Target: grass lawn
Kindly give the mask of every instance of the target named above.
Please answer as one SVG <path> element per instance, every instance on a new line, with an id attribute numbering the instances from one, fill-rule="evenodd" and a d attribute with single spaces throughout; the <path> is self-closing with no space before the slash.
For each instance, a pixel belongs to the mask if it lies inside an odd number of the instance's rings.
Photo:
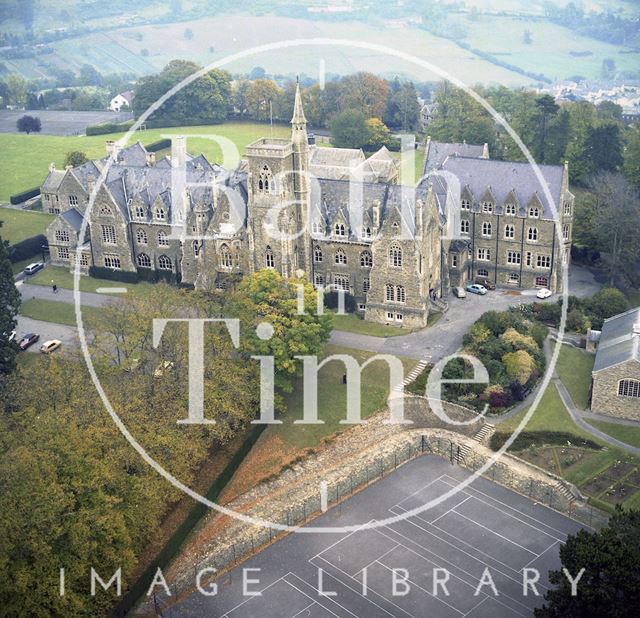
<path id="1" fill-rule="evenodd" d="M 61 136 L 13 134 L 0 134 L 0 164 L 3 170 L 3 176 L 0 182 L 0 200 L 8 201 L 10 195 L 40 185 L 46 176 L 49 163 L 53 161 L 58 169 L 63 169 L 65 156 L 68 151 L 77 150 L 85 152 L 89 158 L 98 158 L 106 155 L 105 142 L 112 139 L 119 139 L 124 133 L 95 136 Z M 146 130 L 135 134 L 130 138 L 130 143 L 140 140 L 145 146 L 168 135 L 185 135 L 187 139 L 187 148 L 190 153 L 196 155 L 204 152 L 210 161 L 222 164 L 226 167 L 235 167 L 243 153 L 247 144 L 261 137 L 269 135 L 270 129 L 267 124 L 230 122 L 218 125 L 196 126 Z M 226 161 L 222 160 L 222 151 L 219 145 L 209 137 L 218 136 L 231 141 L 237 147 L 237 152 Z M 290 135 L 289 126 L 273 125 L 273 137 L 286 137 Z"/>
<path id="2" fill-rule="evenodd" d="M 612 423 L 608 423 L 603 421 L 587 420 L 589 424 L 609 435 L 621 441 L 636 447 L 640 448 L 640 427 L 636 427 Z"/>
<path id="3" fill-rule="evenodd" d="M 627 295 L 632 307 L 640 306 L 640 290 L 632 290 L 627 293 Z"/>
<path id="4" fill-rule="evenodd" d="M 142 282 L 134 284 L 130 283 L 122 283 L 117 281 L 100 279 L 87 276 L 81 276 L 79 282 L 79 287 L 82 292 L 96 292 L 97 288 L 104 287 L 126 287 L 129 294 L 136 296 L 143 296 L 150 292 L 154 284 L 147 282 Z M 50 286 L 52 279 L 59 288 L 74 289 L 74 275 L 66 268 L 58 266 L 49 266 L 27 279 L 29 284 Z M 122 297 L 121 293 L 116 296 Z"/>
<path id="5" fill-rule="evenodd" d="M 31 263 L 39 259 L 35 256 L 34 258 L 30 258 L 16 262 L 11 264 L 12 269 L 14 276 L 20 273 Z"/>
<path id="6" fill-rule="evenodd" d="M 591 373 L 595 359 L 594 355 L 564 344 L 561 348 L 556 367 L 557 373 L 570 394 L 576 406 L 580 409 L 584 410 L 588 408 L 590 386 L 591 384 Z"/>
<path id="7" fill-rule="evenodd" d="M 303 387 L 301 378 L 296 381 L 294 391 L 285 397 L 286 412 L 280 417 L 284 424 L 271 426 L 266 430 L 270 435 L 264 437 L 281 441 L 285 448 L 305 448 L 319 445 L 321 438 L 352 426 L 339 423 L 346 417 L 346 386 L 341 382 L 345 369 L 340 361 L 332 361 L 319 371 L 318 384 L 318 417 L 325 424 L 309 425 L 294 425 L 292 421 L 303 418 Z M 389 378 L 386 363 L 377 361 L 368 366 L 362 373 L 361 400 L 361 415 L 364 419 L 385 406 L 389 390 Z M 361 364 L 375 353 L 335 346 L 327 345 L 324 352 L 324 357 L 335 354 L 349 354 Z M 401 359 L 406 373 L 414 366 L 415 361 L 408 359 Z"/>
<path id="8" fill-rule="evenodd" d="M 56 323 L 71 326 L 77 325 L 74 305 L 68 303 L 43 299 L 30 299 L 23 302 L 20 309 L 20 315 L 33 319 Z M 99 313 L 100 309 L 95 307 L 83 307 L 83 315 L 85 320 L 94 317 Z"/>
<path id="9" fill-rule="evenodd" d="M 14 244 L 29 237 L 45 233 L 47 226 L 55 217 L 52 215 L 31 211 L 18 210 L 10 208 L 2 208 L 0 211 L 0 219 L 3 223 L 0 229 L 0 235 L 4 240 L 8 240 L 10 244 Z M 4 180 L 0 182 L 0 194 L 4 189 Z M 0 146 L 0 160 L 3 159 L 2 146 Z M 0 195 L 0 199 L 4 199 L 5 195 Z"/>
<path id="10" fill-rule="evenodd" d="M 356 314 L 346 314 L 342 315 L 334 314 L 333 319 L 334 329 L 349 332 L 380 337 L 389 337 L 410 334 L 412 330 L 395 327 L 368 321 L 365 320 Z"/>

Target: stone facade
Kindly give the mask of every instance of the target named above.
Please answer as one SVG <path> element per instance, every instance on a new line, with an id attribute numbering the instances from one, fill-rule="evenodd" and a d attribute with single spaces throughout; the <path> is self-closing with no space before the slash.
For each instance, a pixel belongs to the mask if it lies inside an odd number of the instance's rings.
<path id="1" fill-rule="evenodd" d="M 534 173 L 524 164 L 490 160 L 487 146 L 428 143 L 425 170 L 431 175 L 414 187 L 399 185 L 399 162 L 384 148 L 367 159 L 360 150 L 310 147 L 300 95 L 296 93 L 290 139 L 263 138 L 247 146 L 244 159 L 236 170 L 225 170 L 201 156 L 191 157 L 182 138 L 175 139 L 173 155 L 158 161 L 139 143 L 122 150 L 114 142 L 107 142 L 107 158 L 62 171 L 51 166 L 42 188 L 44 209 L 59 215 L 47 230 L 53 263 L 73 266 L 72 253 L 81 246 L 80 272 L 106 275 L 102 268 L 152 280 L 160 277 L 200 288 L 229 288 L 245 274 L 272 267 L 285 277 L 304 276 L 316 286 L 346 291 L 354 297 L 357 309 L 367 320 L 413 328 L 425 326 L 430 309 L 439 308 L 437 298 L 446 298 L 451 287 L 482 276 L 504 286 L 560 288 L 559 264 L 570 248 L 573 196 L 569 193 L 567 167 L 540 166 L 549 192 L 538 191 Z M 560 220 L 566 236 L 559 243 L 548 194 L 561 209 Z M 454 240 L 442 236 L 455 214 L 465 226 Z M 454 198 L 445 171 L 459 177 L 463 195 Z M 90 213 L 86 206 L 101 174 L 105 175 Z M 87 233 L 80 233 L 84 219 Z"/>
<path id="2" fill-rule="evenodd" d="M 623 395 L 619 393 L 622 381 L 636 381 L 640 390 L 640 362 L 636 360 L 630 360 L 626 362 L 593 374 L 591 406 L 592 412 L 640 421 L 640 396 Z"/>

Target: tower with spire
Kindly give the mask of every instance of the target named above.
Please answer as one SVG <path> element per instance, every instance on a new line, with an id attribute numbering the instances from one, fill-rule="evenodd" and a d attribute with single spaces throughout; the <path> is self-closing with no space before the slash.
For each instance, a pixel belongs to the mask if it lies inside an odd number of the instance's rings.
<path id="1" fill-rule="evenodd" d="M 292 131 L 290 139 L 268 137 L 260 139 L 245 147 L 248 166 L 247 188 L 248 196 L 248 230 L 252 272 L 265 267 L 274 268 L 285 277 L 295 277 L 299 270 L 310 276 L 311 262 L 310 234 L 308 229 L 309 191 L 308 173 L 309 165 L 309 149 L 305 118 L 299 84 L 297 82 L 291 123 Z"/>

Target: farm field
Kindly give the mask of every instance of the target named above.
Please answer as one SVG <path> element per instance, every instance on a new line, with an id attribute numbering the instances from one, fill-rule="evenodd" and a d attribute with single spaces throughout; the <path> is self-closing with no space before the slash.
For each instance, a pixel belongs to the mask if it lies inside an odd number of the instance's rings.
<path id="1" fill-rule="evenodd" d="M 0 229 L 0 237 L 12 244 L 16 243 L 29 237 L 45 233 L 47 227 L 55 216 L 39 212 L 19 210 L 10 208 L 0 208 L 0 219 L 3 223 Z"/>
<path id="2" fill-rule="evenodd" d="M 579 35 L 564 27 L 545 21 L 522 20 L 514 17 L 496 16 L 480 16 L 476 21 L 460 18 L 460 22 L 468 34 L 464 40 L 474 48 L 480 49 L 524 70 L 545 75 L 550 78 L 561 80 L 578 74 L 591 79 L 600 77 L 601 64 L 604 58 L 614 59 L 618 70 L 636 70 L 640 61 L 640 52 L 628 49 Z M 532 44 L 526 44 L 522 41 L 525 28 L 531 32 Z M 492 36 L 488 40 L 486 32 L 491 32 Z"/>
<path id="3" fill-rule="evenodd" d="M 124 133 L 97 136 L 59 136 L 12 134 L 0 134 L 0 164 L 4 172 L 0 184 L 0 201 L 8 202 L 10 195 L 40 185 L 46 176 L 49 163 L 54 162 L 59 170 L 63 167 L 66 152 L 73 150 L 83 151 L 91 158 L 99 158 L 106 155 L 105 144 L 107 140 L 120 138 Z M 130 143 L 140 140 L 145 146 L 168 135 L 203 136 L 217 135 L 231 140 L 238 147 L 238 157 L 225 163 L 225 167 L 234 167 L 243 153 L 246 145 L 258 138 L 269 134 L 270 128 L 264 124 L 231 122 L 218 125 L 198 126 L 148 130 L 138 132 L 131 136 Z M 187 148 L 190 153 L 197 154 L 203 151 L 210 161 L 222 163 L 220 146 L 214 141 L 205 137 L 187 137 Z M 284 137 L 290 135 L 290 127 L 275 125 L 272 133 L 276 137 Z"/>

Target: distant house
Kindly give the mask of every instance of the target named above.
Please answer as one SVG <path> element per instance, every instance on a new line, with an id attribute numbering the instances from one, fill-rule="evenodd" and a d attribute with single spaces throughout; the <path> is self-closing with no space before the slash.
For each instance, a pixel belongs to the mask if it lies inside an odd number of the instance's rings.
<path id="1" fill-rule="evenodd" d="M 114 96 L 111 100 L 109 105 L 109 109 L 115 112 L 119 112 L 124 108 L 131 108 L 134 96 L 133 91 L 125 91 Z"/>
<path id="2" fill-rule="evenodd" d="M 592 392 L 591 411 L 617 417 L 640 420 L 640 306 L 629 311 L 612 317 L 604 321 L 592 374 Z"/>

